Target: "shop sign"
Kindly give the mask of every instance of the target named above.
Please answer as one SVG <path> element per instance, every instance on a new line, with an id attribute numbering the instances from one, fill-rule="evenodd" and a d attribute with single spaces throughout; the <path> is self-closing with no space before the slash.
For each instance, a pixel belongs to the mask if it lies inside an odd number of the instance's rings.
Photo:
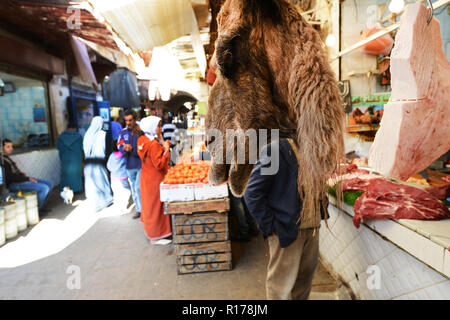
<path id="1" fill-rule="evenodd" d="M 365 106 L 371 106 L 382 105 L 386 104 L 389 100 L 391 93 L 375 93 L 377 94 L 362 96 L 352 96 L 352 107 Z"/>
<path id="2" fill-rule="evenodd" d="M 352 96 L 352 112 L 346 115 L 346 132 L 352 132 L 373 131 L 378 130 L 384 111 L 384 106 L 389 100 L 391 93 L 375 93 L 377 94 L 362 96 Z"/>

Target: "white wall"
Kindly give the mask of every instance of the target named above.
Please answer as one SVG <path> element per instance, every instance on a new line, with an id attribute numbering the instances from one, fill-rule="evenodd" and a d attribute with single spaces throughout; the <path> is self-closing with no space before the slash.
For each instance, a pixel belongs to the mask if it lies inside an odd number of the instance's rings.
<path id="1" fill-rule="evenodd" d="M 356 297 L 363 300 L 412 299 L 420 300 L 437 299 L 450 299 L 450 280 L 405 251 L 399 248 L 391 242 L 384 239 L 378 234 L 363 224 L 357 230 L 353 224 L 351 216 L 343 212 L 339 212 L 335 207 L 330 205 L 329 210 L 330 218 L 328 222 L 330 230 L 326 228 L 323 222 L 320 231 L 320 239 L 319 246 L 321 259 L 327 268 L 350 286 Z M 371 280 L 379 280 L 379 286 L 372 286 L 377 283 Z"/>
<path id="2" fill-rule="evenodd" d="M 55 185 L 59 185 L 60 179 L 60 161 L 57 149 L 50 149 L 46 150 L 42 150 L 23 153 L 16 155 L 11 156 L 12 160 L 16 163 L 20 170 L 26 173 L 28 176 L 38 178 L 45 179 L 53 181 Z"/>

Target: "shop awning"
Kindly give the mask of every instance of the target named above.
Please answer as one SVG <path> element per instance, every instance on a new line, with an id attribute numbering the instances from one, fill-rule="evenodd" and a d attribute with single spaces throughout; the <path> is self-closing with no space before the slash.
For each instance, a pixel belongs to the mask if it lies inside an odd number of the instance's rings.
<path id="1" fill-rule="evenodd" d="M 93 0 L 92 2 L 95 10 L 99 12 L 114 29 L 123 41 L 135 52 L 146 51 L 158 46 L 164 45 L 182 36 L 191 34 L 192 30 L 192 20 L 193 10 L 189 0 L 123 0 L 119 1 L 101 0 Z"/>
<path id="2" fill-rule="evenodd" d="M 122 51 L 114 50 L 110 48 L 97 44 L 93 42 L 82 39 L 79 39 L 83 42 L 90 48 L 99 54 L 106 59 L 117 65 L 118 68 L 126 68 L 132 72 L 136 73 L 135 64 L 134 58 L 132 56 L 124 54 Z"/>
<path id="3" fill-rule="evenodd" d="M 78 71 L 82 80 L 87 83 L 92 84 L 96 87 L 98 85 L 91 63 L 87 48 L 85 44 L 76 38 L 77 37 L 71 36 L 71 44 L 72 48 L 78 68 Z"/>

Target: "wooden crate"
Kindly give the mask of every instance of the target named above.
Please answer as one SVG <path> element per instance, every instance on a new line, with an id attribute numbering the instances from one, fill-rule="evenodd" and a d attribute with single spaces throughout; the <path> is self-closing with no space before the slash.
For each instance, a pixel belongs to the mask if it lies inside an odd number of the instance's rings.
<path id="1" fill-rule="evenodd" d="M 228 213 L 196 213 L 198 214 L 186 215 L 181 215 L 173 216 L 172 221 L 173 239 L 175 244 L 183 244 L 192 243 L 209 242 L 228 241 Z"/>
<path id="2" fill-rule="evenodd" d="M 178 214 L 187 214 L 211 212 L 224 212 L 229 211 L 230 205 L 229 198 L 223 198 L 219 199 L 215 199 L 200 201 L 178 202 L 164 202 L 164 213 L 177 215 Z"/>
<path id="3" fill-rule="evenodd" d="M 185 274 L 189 273 L 231 270 L 232 266 L 231 248 L 229 239 L 228 220 L 229 199 L 227 198 L 201 201 L 183 202 L 177 202 L 165 203 L 165 214 L 172 214 L 172 219 L 173 241 L 176 246 L 177 258 L 178 274 Z"/>
<path id="4" fill-rule="evenodd" d="M 177 256 L 177 262 L 178 274 L 184 274 L 202 272 L 220 271 L 231 270 L 232 268 L 232 262 L 230 241 L 223 241 L 219 242 L 199 243 L 181 244 L 176 246 Z"/>

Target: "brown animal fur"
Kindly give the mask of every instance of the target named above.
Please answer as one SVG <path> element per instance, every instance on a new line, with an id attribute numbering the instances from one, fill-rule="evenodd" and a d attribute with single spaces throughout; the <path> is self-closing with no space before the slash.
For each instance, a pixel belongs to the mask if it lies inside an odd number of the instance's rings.
<path id="1" fill-rule="evenodd" d="M 334 171 L 342 159 L 344 151 L 343 135 L 344 115 L 336 81 L 328 62 L 328 58 L 318 33 L 306 22 L 292 5 L 283 0 L 226 0 L 218 16 L 218 41 L 216 49 L 216 57 L 220 72 L 210 93 L 209 108 L 206 119 L 206 128 L 219 130 L 225 134 L 225 129 L 280 129 L 280 137 L 293 137 L 297 143 L 300 157 L 299 164 L 298 186 L 303 199 L 303 213 L 307 210 L 317 211 L 324 196 L 326 178 Z M 208 146 L 211 151 L 212 161 L 209 178 L 212 183 L 219 184 L 228 180 L 232 193 L 240 197 L 244 193 L 253 165 L 249 164 L 236 164 L 236 160 L 230 165 L 217 163 L 218 152 L 235 152 L 235 150 L 226 150 L 225 141 L 213 147 Z M 245 143 L 245 137 L 240 136 L 237 143 Z"/>

